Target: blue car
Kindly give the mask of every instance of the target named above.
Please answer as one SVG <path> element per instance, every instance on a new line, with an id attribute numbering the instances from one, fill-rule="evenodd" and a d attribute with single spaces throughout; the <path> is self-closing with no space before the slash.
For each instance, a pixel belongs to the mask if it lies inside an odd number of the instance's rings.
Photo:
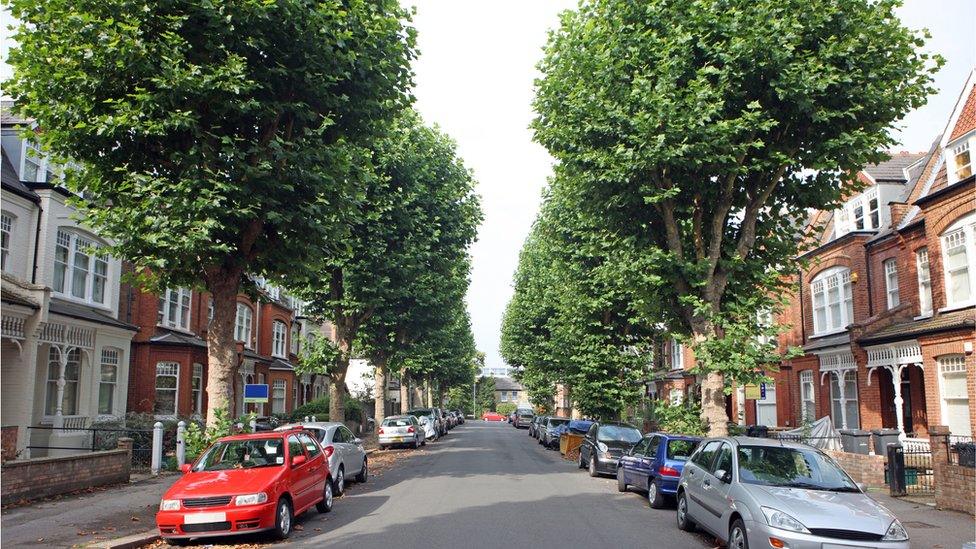
<path id="1" fill-rule="evenodd" d="M 623 492 L 630 486 L 646 491 L 650 506 L 654 508 L 662 508 L 667 500 L 675 496 L 680 477 L 685 463 L 702 439 L 697 437 L 659 433 L 648 433 L 633 448 L 619 459 L 617 474 L 618 491 Z"/>

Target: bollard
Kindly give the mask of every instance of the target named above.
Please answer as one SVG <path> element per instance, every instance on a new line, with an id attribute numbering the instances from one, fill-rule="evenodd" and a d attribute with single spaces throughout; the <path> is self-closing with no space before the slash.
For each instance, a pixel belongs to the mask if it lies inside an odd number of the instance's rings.
<path id="1" fill-rule="evenodd" d="M 316 416 L 312 415 L 314 416 L 311 416 L 311 422 L 317 422 Z"/>
<path id="2" fill-rule="evenodd" d="M 161 466 L 163 447 L 163 424 L 157 421 L 154 425 L 153 429 L 151 464 L 151 472 L 154 476 L 159 474 Z"/>
<path id="3" fill-rule="evenodd" d="M 310 420 L 309 416 L 304 416 L 303 421 L 307 423 L 307 422 L 311 421 Z"/>
<path id="4" fill-rule="evenodd" d="M 179 421 L 177 426 L 176 445 L 176 457 L 178 466 L 181 466 L 185 464 L 185 439 L 186 423 L 183 421 Z"/>
<path id="5" fill-rule="evenodd" d="M 907 493 L 905 475 L 904 450 L 901 443 L 896 443 L 887 445 L 888 469 L 888 476 L 890 495 L 894 497 L 905 496 Z"/>
<path id="6" fill-rule="evenodd" d="M 251 419 L 249 426 L 250 426 L 250 432 L 252 433 L 256 433 L 257 431 L 257 423 L 256 419 Z"/>

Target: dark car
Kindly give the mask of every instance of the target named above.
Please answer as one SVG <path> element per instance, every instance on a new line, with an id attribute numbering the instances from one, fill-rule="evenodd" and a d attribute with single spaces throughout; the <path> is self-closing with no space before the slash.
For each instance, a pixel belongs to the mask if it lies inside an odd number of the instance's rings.
<path id="1" fill-rule="evenodd" d="M 508 415 L 508 423 L 511 424 L 515 425 L 515 419 L 516 415 L 514 411 Z"/>
<path id="2" fill-rule="evenodd" d="M 701 441 L 702 438 L 662 433 L 652 433 L 647 435 L 628 452 L 620 458 L 617 470 L 618 491 L 626 491 L 629 485 L 641 490 L 646 490 L 649 504 L 654 508 L 661 508 L 667 500 L 674 498 L 685 463 Z"/>
<path id="3" fill-rule="evenodd" d="M 535 416 L 529 426 L 528 431 L 529 436 L 534 438 L 538 438 L 541 424 L 547 419 L 547 416 Z"/>
<path id="4" fill-rule="evenodd" d="M 538 428 L 539 434 L 538 439 L 540 444 L 547 448 L 551 448 L 558 445 L 561 432 L 568 430 L 569 418 L 559 417 L 547 417 L 545 421 L 540 424 Z"/>
<path id="5" fill-rule="evenodd" d="M 457 423 L 460 424 L 464 424 L 465 420 L 465 416 L 463 412 L 460 410 L 454 410 L 454 412 L 457 418 Z"/>
<path id="6" fill-rule="evenodd" d="M 588 430 L 580 447 L 580 468 L 588 468 L 590 476 L 596 477 L 602 474 L 616 475 L 618 460 L 638 442 L 642 440 L 642 434 L 635 426 L 621 422 L 594 422 Z"/>

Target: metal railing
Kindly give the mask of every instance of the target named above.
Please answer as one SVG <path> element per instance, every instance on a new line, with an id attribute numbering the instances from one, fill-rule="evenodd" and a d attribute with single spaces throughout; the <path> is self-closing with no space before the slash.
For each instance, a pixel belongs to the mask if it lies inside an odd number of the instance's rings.
<path id="1" fill-rule="evenodd" d="M 952 435 L 946 435 L 946 440 L 948 459 L 949 463 L 967 467 L 976 468 L 976 445 L 972 436 Z"/>
<path id="2" fill-rule="evenodd" d="M 47 451 L 54 450 L 84 452 L 91 452 L 116 449 L 120 438 L 126 437 L 132 439 L 132 467 L 140 469 L 151 467 L 153 429 L 113 428 L 59 427 L 41 425 L 27 427 L 28 433 L 28 450 L 42 450 Z M 48 431 L 47 444 L 35 444 L 35 433 Z M 69 440 L 59 440 L 63 437 Z"/>

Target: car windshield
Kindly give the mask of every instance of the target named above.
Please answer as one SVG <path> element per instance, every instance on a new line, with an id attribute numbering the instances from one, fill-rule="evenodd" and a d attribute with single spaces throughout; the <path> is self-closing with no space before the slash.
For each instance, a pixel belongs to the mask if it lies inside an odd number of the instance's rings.
<path id="1" fill-rule="evenodd" d="M 667 460 L 686 461 L 697 446 L 699 442 L 695 441 L 675 439 L 677 440 L 670 440 L 667 445 Z"/>
<path id="2" fill-rule="evenodd" d="M 619 441 L 635 443 L 641 440 L 642 436 L 640 432 L 635 428 L 623 425 L 603 425 L 599 427 L 599 431 L 597 436 L 598 440 L 606 442 L 615 441 Z"/>
<path id="3" fill-rule="evenodd" d="M 738 450 L 738 471 L 741 482 L 761 485 L 847 492 L 856 492 L 860 491 L 848 475 L 824 455 L 814 450 L 808 449 L 775 446 L 740 446 Z"/>
<path id="4" fill-rule="evenodd" d="M 419 418 L 420 417 L 430 416 L 435 415 L 433 411 L 429 409 L 424 409 L 420 410 L 415 410 L 408 412 L 409 414 Z"/>
<path id="5" fill-rule="evenodd" d="M 550 419 L 547 424 L 551 427 L 557 427 L 561 425 L 565 425 L 569 423 L 569 419 Z"/>
<path id="6" fill-rule="evenodd" d="M 269 439 L 253 439 L 219 442 L 212 446 L 200 459 L 194 469 L 196 471 L 213 471 L 235 469 L 246 469 L 271 466 L 278 466 L 284 464 L 284 443 L 282 438 L 271 438 Z"/>
<path id="7" fill-rule="evenodd" d="M 382 423 L 383 426 L 390 426 L 403 427 L 412 425 L 411 421 L 405 418 L 386 418 Z"/>

